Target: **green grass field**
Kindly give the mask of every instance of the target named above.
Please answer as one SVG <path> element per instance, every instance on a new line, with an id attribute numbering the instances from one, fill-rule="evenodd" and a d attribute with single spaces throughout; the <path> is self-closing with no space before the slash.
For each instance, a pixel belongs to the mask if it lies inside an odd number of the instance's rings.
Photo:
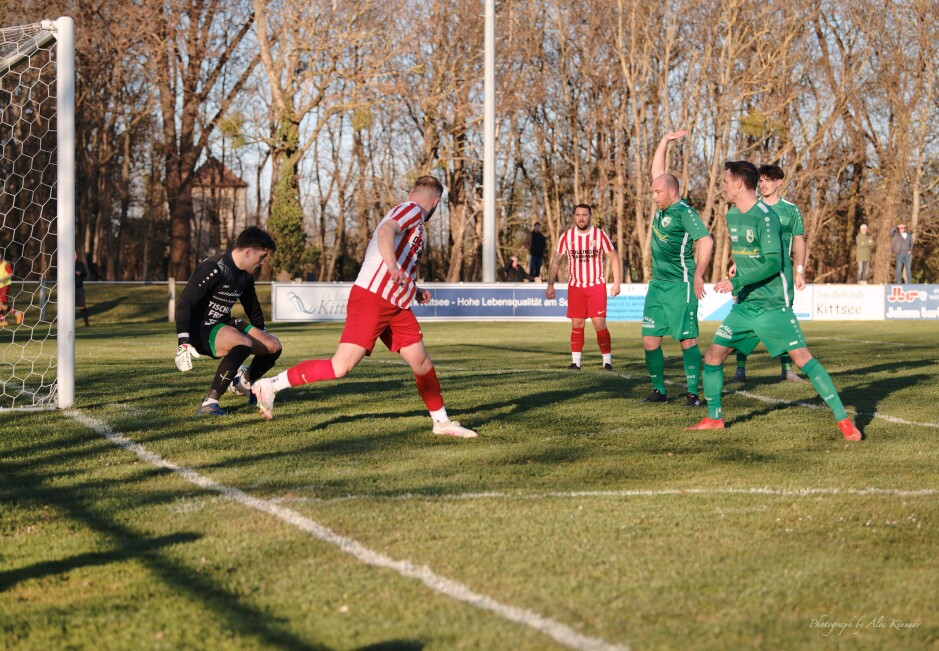
<path id="1" fill-rule="evenodd" d="M 90 287 L 93 328 L 77 327 L 77 407 L 72 413 L 0 413 L 0 649 L 480 649 L 629 648 L 939 649 L 939 332 L 933 323 L 804 323 L 811 351 L 825 364 L 867 440 L 847 445 L 810 384 L 775 383 L 778 366 L 761 348 L 751 359 L 749 383 L 723 401 L 729 428 L 721 432 L 685 432 L 705 411 L 637 402 L 648 390 L 637 324 L 612 323 L 615 373 L 603 372 L 589 331 L 584 372 L 568 373 L 567 326 L 561 323 L 427 323 L 423 328 L 451 416 L 480 432 L 476 441 L 436 438 L 407 368 L 383 349 L 343 380 L 280 393 L 271 424 L 230 395 L 223 400 L 227 418 L 195 417 L 216 365 L 204 358 L 185 376 L 174 367 L 175 331 L 165 320 L 164 288 L 120 289 Z M 332 354 L 341 325 L 271 325 L 286 347 L 279 369 L 304 359 Z M 681 393 L 680 350 L 666 342 L 667 373 Z M 717 324 L 702 324 L 702 347 L 709 343 Z M 114 443 L 119 435 L 143 447 L 132 450 Z"/>

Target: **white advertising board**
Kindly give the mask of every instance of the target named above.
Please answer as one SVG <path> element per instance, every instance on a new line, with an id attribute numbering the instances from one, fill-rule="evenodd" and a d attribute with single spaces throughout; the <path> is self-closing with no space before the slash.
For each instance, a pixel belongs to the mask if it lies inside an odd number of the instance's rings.
<path id="1" fill-rule="evenodd" d="M 814 296 L 812 318 L 816 320 L 844 321 L 849 320 L 884 320 L 884 285 L 820 285 L 816 284 L 813 289 Z"/>

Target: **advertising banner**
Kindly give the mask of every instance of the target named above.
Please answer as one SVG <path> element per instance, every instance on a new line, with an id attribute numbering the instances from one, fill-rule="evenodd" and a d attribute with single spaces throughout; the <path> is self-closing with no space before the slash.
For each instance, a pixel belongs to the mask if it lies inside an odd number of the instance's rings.
<path id="1" fill-rule="evenodd" d="M 884 320 L 884 311 L 883 286 L 877 285 L 814 285 L 813 292 L 814 296 L 812 318 L 816 320 L 838 321 L 851 320 Z"/>
<path id="2" fill-rule="evenodd" d="M 272 321 L 345 321 L 347 304 L 352 283 L 272 283 Z"/>
<path id="3" fill-rule="evenodd" d="M 433 298 L 427 306 L 413 305 L 413 311 L 418 318 L 428 320 L 531 320 L 563 321 L 566 317 L 567 285 L 556 285 L 556 299 L 549 300 L 544 297 L 545 285 L 532 283 L 464 284 L 429 283 L 424 286 L 432 292 Z M 809 285 L 804 290 L 795 292 L 794 310 L 798 319 L 830 320 L 939 319 L 939 285 L 828 285 Z M 351 283 L 272 283 L 272 321 L 344 321 Z M 620 295 L 608 300 L 607 320 L 618 322 L 640 322 L 647 288 L 646 284 L 622 284 Z M 707 284 L 705 298 L 699 302 L 699 321 L 722 321 L 734 305 L 731 295 L 714 293 L 713 285 Z"/>
<path id="4" fill-rule="evenodd" d="M 886 320 L 901 320 L 918 319 L 939 320 L 939 285 L 886 285 L 884 306 Z"/>

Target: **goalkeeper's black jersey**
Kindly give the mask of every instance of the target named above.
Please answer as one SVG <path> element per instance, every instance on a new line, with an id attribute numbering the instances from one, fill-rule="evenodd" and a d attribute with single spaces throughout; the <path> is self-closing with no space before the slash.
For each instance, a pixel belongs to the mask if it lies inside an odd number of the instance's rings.
<path id="1" fill-rule="evenodd" d="M 229 323 L 233 306 L 239 299 L 243 306 L 248 319 L 252 325 L 260 329 L 265 329 L 263 313 L 256 294 L 253 275 L 235 266 L 231 253 L 225 253 L 208 258 L 200 263 L 190 278 L 185 289 L 177 302 L 176 315 L 177 334 L 194 336 L 198 328 L 211 327 L 219 323 Z"/>

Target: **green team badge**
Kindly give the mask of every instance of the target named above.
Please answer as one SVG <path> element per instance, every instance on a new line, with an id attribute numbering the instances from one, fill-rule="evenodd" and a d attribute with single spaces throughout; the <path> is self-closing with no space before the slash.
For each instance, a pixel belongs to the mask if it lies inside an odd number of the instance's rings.
<path id="1" fill-rule="evenodd" d="M 747 229 L 746 232 L 746 239 L 748 243 L 752 243 L 755 239 L 755 232 L 751 229 Z"/>
<path id="2" fill-rule="evenodd" d="M 671 222 L 671 217 L 667 215 L 665 215 L 661 220 L 661 225 L 664 229 L 664 227 L 668 227 Z"/>

